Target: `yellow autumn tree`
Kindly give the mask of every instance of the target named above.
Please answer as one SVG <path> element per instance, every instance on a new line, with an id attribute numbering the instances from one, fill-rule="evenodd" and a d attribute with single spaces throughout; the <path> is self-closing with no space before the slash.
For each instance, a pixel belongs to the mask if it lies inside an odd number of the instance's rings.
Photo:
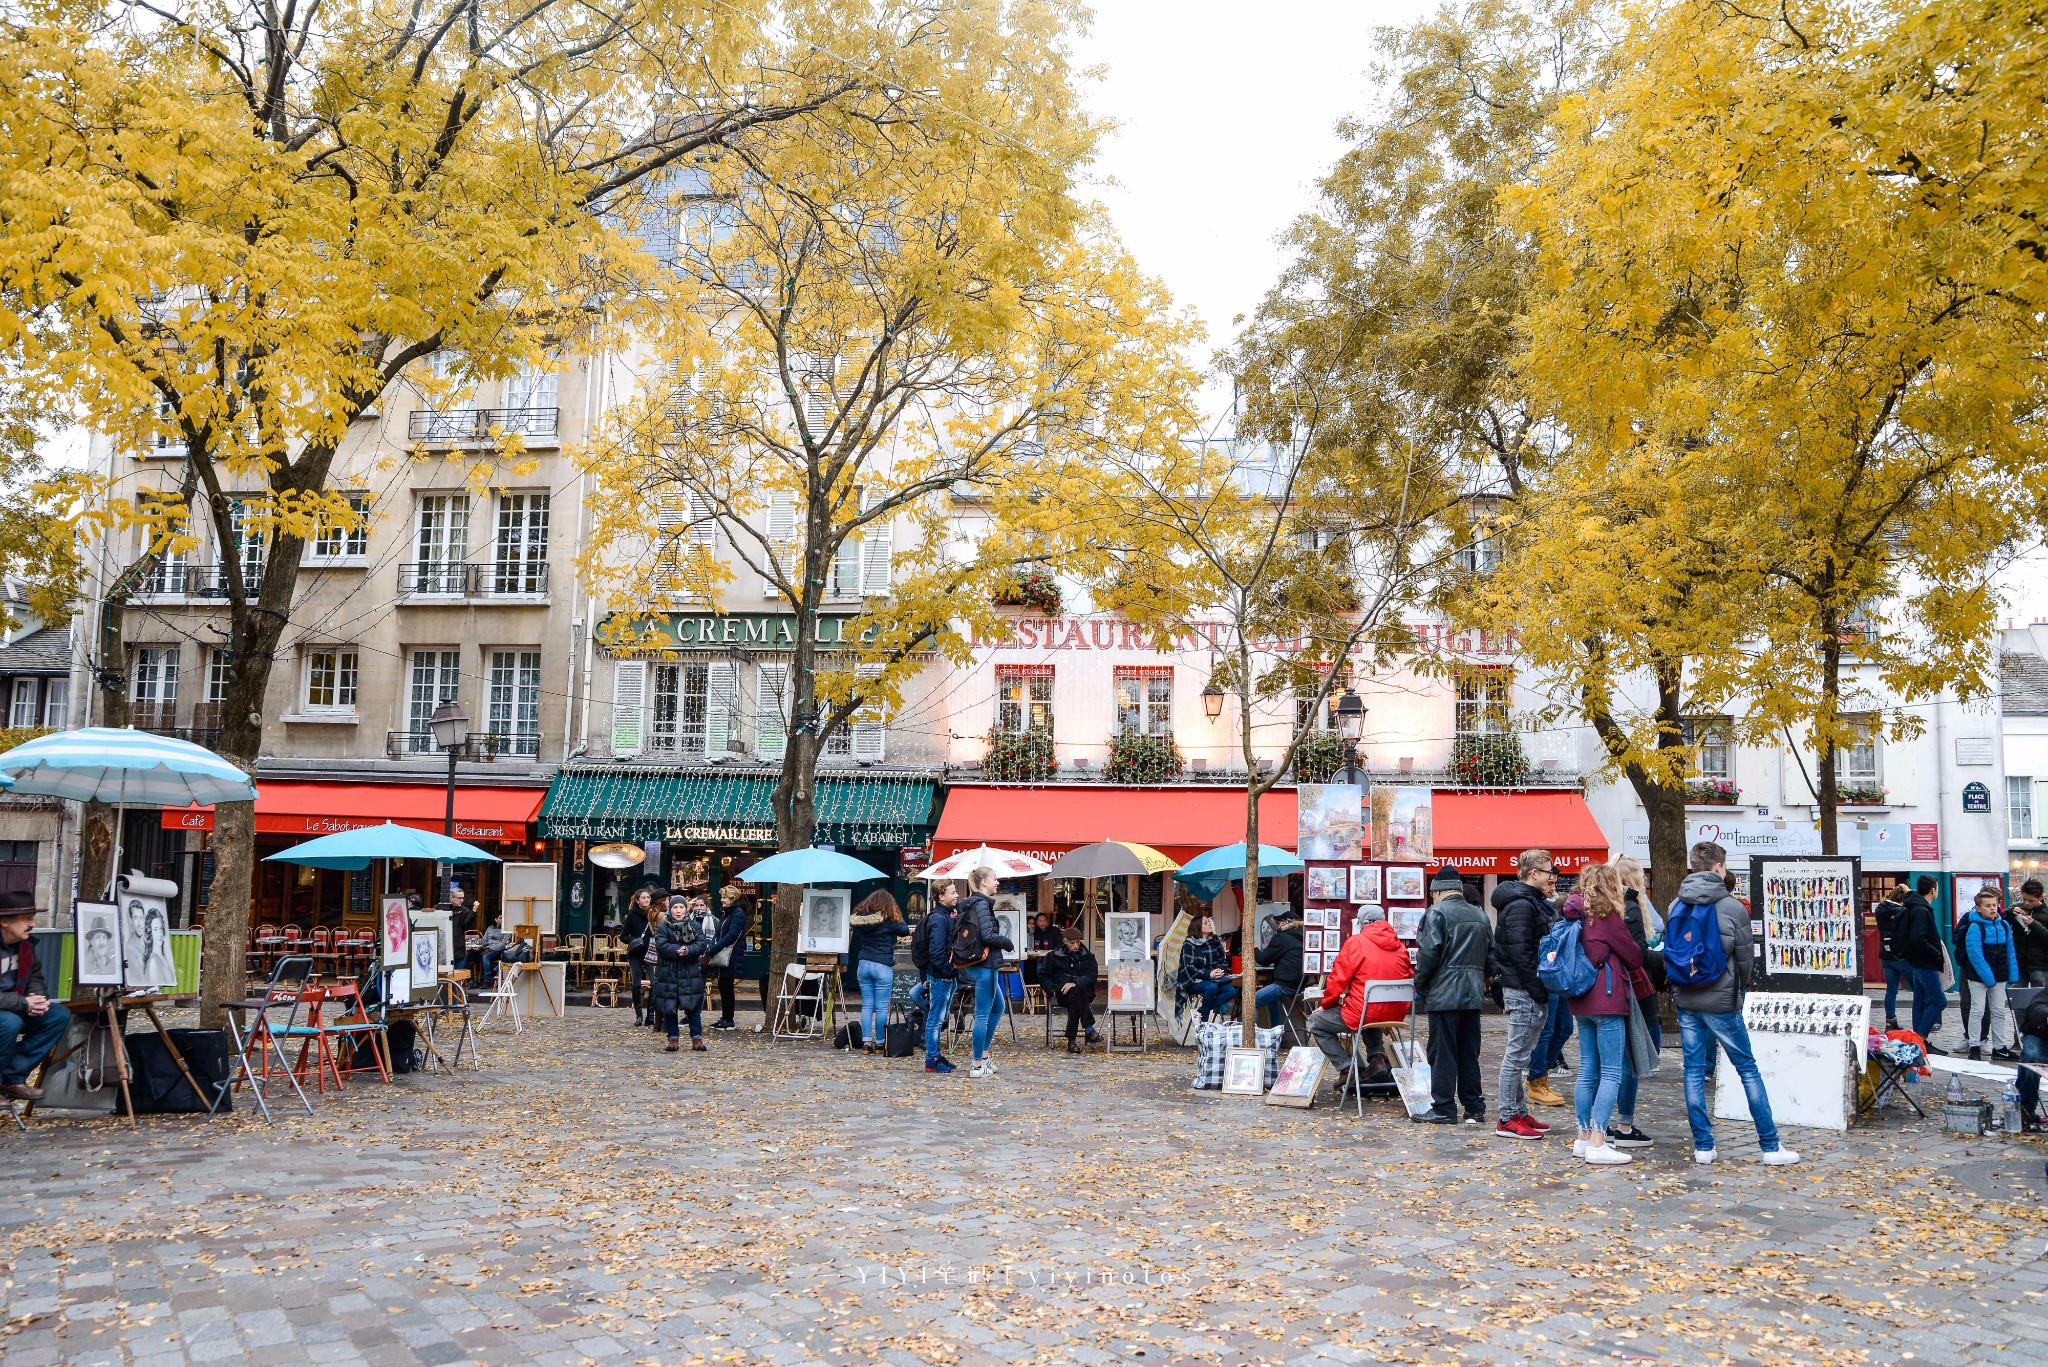
<path id="1" fill-rule="evenodd" d="M 767 130 L 843 117 L 890 128 L 914 86 L 893 69 L 932 29 L 930 12 L 884 3 L 503 3 L 445 0 L 393 7 L 368 0 L 284 7 L 238 3 L 136 7 L 83 0 L 34 0 L 8 13 L 0 57 L 0 347 L 25 377 L 133 450 L 162 439 L 184 445 L 195 501 L 169 513 L 103 500 L 78 516 L 96 530 L 147 520 L 160 549 L 206 518 L 220 546 L 264 538 L 260 576 L 224 556 L 230 664 L 220 750 L 245 766 L 257 758 L 263 700 L 307 539 L 357 517 L 327 483 L 331 462 L 351 427 L 403 372 L 442 352 L 458 353 L 457 383 L 501 377 L 548 350 L 583 347 L 659 291 L 641 229 L 662 211 L 668 173 Z M 254 822 L 247 804 L 227 804 L 219 814 L 201 993 L 209 1024 L 242 992 Z M 515 438 L 481 461 L 517 457 Z"/>
<path id="2" fill-rule="evenodd" d="M 1661 530 L 1706 527 L 1730 556 L 1721 590 L 1740 599 L 1739 636 L 1688 636 L 1683 614 L 1667 619 L 1666 649 L 1686 650 L 1689 685 L 1707 697 L 1741 698 L 1747 725 L 1803 740 L 1818 758 L 1812 777 L 1824 848 L 1834 850 L 1840 749 L 1856 738 L 1871 679 L 1908 702 L 1950 687 L 1966 698 L 1987 688 L 1994 555 L 2038 522 L 2043 274 L 2037 227 L 2026 208 L 2040 194 L 2038 62 L 2041 16 L 2014 6 L 1784 4 L 1763 17 L 1705 0 L 1633 12 L 1607 80 L 1562 102 L 1554 120 L 1554 149 L 1514 201 L 1515 220 L 1539 245 L 1519 371 L 1545 416 L 1570 435 L 1574 454 L 1560 486 L 1617 463 L 1668 462 L 1671 508 Z M 1640 605 L 1643 580 L 1618 559 L 1592 578 L 1623 619 Z M 1664 723 L 1644 734 L 1668 749 Z"/>
<path id="3" fill-rule="evenodd" d="M 963 663 L 974 632 L 996 626 L 995 593 L 1086 540 L 1078 529 L 1102 516 L 1101 483 L 1090 471 L 1104 449 L 1159 449 L 1188 427 L 1194 379 L 1179 357 L 1190 335 L 1076 190 L 1099 131 L 1077 102 L 1067 43 L 1079 13 L 1064 6 L 963 9 L 918 52 L 897 119 L 772 133 L 677 180 L 664 309 L 641 333 L 642 393 L 579 458 L 595 484 L 593 533 L 582 570 L 598 599 L 618 608 L 609 645 L 630 650 L 652 616 L 667 607 L 719 603 L 742 573 L 790 615 L 793 641 L 780 673 L 779 773 L 772 797 L 779 849 L 813 843 L 819 758 L 863 716 L 896 708 L 906 681 L 935 657 Z M 773 972 L 795 953 L 798 918 L 792 901 L 774 918 Z M 819 625 L 834 616 L 840 649 L 821 644 Z"/>

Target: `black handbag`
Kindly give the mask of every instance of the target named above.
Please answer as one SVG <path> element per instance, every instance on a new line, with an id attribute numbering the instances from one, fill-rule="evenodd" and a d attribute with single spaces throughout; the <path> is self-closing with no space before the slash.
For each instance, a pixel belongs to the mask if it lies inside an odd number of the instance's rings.
<path id="1" fill-rule="evenodd" d="M 206 1096 L 197 1097 L 165 1046 L 163 1038 L 154 1033 L 124 1035 L 122 1042 L 132 1068 L 130 1092 L 135 1114 L 204 1113 L 228 1080 L 231 1057 L 227 1031 L 179 1028 L 168 1031 L 169 1037 Z M 232 1095 L 221 1104 L 224 1110 L 232 1110 Z"/>
<path id="2" fill-rule="evenodd" d="M 888 1058 L 900 1058 L 909 1057 L 921 1047 L 921 1030 L 906 1020 L 891 1020 L 885 1028 L 885 1053 Z"/>

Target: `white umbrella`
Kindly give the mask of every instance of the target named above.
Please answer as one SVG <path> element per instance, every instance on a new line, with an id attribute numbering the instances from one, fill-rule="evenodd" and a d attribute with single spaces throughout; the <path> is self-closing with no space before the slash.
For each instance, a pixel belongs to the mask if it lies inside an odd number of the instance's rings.
<path id="1" fill-rule="evenodd" d="M 128 728 L 86 727 L 46 734 L 0 754 L 0 771 L 13 780 L 13 793 L 106 803 L 116 806 L 171 807 L 255 800 L 257 791 L 244 770 L 206 749 L 182 740 Z M 112 873 L 118 877 L 120 861 L 120 812 L 116 813 Z"/>
<path id="2" fill-rule="evenodd" d="M 985 867 L 995 870 L 1001 879 L 1039 877 L 1049 873 L 1050 865 L 1024 854 L 983 845 L 948 857 L 928 866 L 915 876 L 921 880 L 964 880 L 977 868 Z"/>

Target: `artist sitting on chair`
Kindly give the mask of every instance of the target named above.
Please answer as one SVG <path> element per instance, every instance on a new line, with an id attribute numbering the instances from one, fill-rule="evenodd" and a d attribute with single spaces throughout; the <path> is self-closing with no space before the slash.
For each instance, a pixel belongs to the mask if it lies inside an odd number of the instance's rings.
<path id="1" fill-rule="evenodd" d="M 35 962 L 30 937 L 37 911 L 29 894 L 16 892 L 0 897 L 0 1096 L 33 1101 L 44 1096 L 41 1088 L 27 1084 L 28 1075 L 43 1062 L 64 1035 L 71 1018 L 64 1004 L 49 1000 L 40 965 Z"/>

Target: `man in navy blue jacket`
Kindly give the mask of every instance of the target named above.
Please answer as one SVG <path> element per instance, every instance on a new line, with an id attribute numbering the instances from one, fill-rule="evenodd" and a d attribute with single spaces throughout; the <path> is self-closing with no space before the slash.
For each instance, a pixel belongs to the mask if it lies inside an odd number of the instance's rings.
<path id="1" fill-rule="evenodd" d="M 944 882 L 935 890 L 933 905 L 912 937 L 912 961 L 925 977 L 915 996 L 923 1001 L 926 1013 L 925 1024 L 926 1072 L 939 1073 L 953 1072 L 956 1066 L 941 1055 L 940 1038 L 957 978 L 951 954 L 955 909 L 961 897 L 958 883 Z"/>

